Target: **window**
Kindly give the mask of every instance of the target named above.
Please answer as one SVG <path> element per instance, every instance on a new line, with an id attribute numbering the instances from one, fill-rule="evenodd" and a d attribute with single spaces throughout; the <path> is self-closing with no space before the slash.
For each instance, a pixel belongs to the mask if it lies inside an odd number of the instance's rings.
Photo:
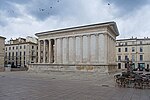
<path id="1" fill-rule="evenodd" d="M 143 48 L 141 46 L 140 48 L 140 52 L 143 52 Z"/>
<path id="2" fill-rule="evenodd" d="M 25 55 L 25 50 L 24 52 L 24 57 Z"/>
<path id="3" fill-rule="evenodd" d="M 135 52 L 135 47 L 132 47 L 132 52 Z"/>
<path id="4" fill-rule="evenodd" d="M 121 56 L 118 56 L 118 61 L 122 60 L 121 59 Z"/>
<path id="5" fill-rule="evenodd" d="M 32 49 L 34 49 L 34 46 L 32 46 Z"/>
<path id="6" fill-rule="evenodd" d="M 125 56 L 125 60 L 128 60 L 128 56 Z"/>
<path id="7" fill-rule="evenodd" d="M 140 41 L 140 44 L 142 44 L 142 41 Z"/>
<path id="8" fill-rule="evenodd" d="M 14 60 L 14 52 L 12 52 L 12 60 Z"/>
<path id="9" fill-rule="evenodd" d="M 16 49 L 18 49 L 18 46 L 16 46 Z"/>
<path id="10" fill-rule="evenodd" d="M 118 52 L 121 52 L 121 48 L 118 48 Z"/>
<path id="11" fill-rule="evenodd" d="M 14 51 L 14 46 L 13 49 Z"/>
<path id="12" fill-rule="evenodd" d="M 147 69 L 149 69 L 149 64 L 147 64 Z"/>
<path id="13" fill-rule="evenodd" d="M 7 53 L 6 51 L 5 56 L 7 59 Z"/>
<path id="14" fill-rule="evenodd" d="M 22 52 L 20 52 L 20 57 L 22 54 Z"/>
<path id="15" fill-rule="evenodd" d="M 127 45 L 127 42 L 125 42 L 125 45 Z"/>
<path id="16" fill-rule="evenodd" d="M 9 47 L 9 50 L 11 50 L 11 47 Z"/>
<path id="17" fill-rule="evenodd" d="M 20 61 L 20 67 L 21 65 L 21 59 Z"/>
<path id="18" fill-rule="evenodd" d="M 9 61 L 10 59 L 11 53 L 9 51 Z"/>
<path id="19" fill-rule="evenodd" d="M 140 61 L 143 61 L 143 55 L 140 55 Z"/>
<path id="20" fill-rule="evenodd" d="M 135 61 L 135 57 L 136 56 L 132 55 L 132 61 Z"/>
<path id="21" fill-rule="evenodd" d="M 128 48 L 125 48 L 125 52 L 128 52 Z"/>
<path id="22" fill-rule="evenodd" d="M 127 68 L 127 63 L 125 63 L 125 68 Z"/>
<path id="23" fill-rule="evenodd" d="M 7 48 L 6 46 L 6 50 L 7 52 Z"/>
<path id="24" fill-rule="evenodd" d="M 118 69 L 121 69 L 121 63 L 118 63 Z"/>
<path id="25" fill-rule="evenodd" d="M 25 44 L 24 46 L 24 50 L 26 48 Z"/>
<path id="26" fill-rule="evenodd" d="M 22 46 L 20 46 L 20 49 L 22 49 Z"/>

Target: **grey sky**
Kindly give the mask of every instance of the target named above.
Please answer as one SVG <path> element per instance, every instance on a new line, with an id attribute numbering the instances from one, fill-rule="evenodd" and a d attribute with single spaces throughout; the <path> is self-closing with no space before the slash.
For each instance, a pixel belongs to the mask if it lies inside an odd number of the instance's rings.
<path id="1" fill-rule="evenodd" d="M 149 2 L 149 0 L 106 0 L 108 2 L 111 4 L 113 4 L 119 9 L 119 13 L 123 16 L 124 14 L 133 13 L 135 12 L 133 11 L 136 11 L 140 9 L 144 6 L 148 4 Z M 104 1 L 106 1 L 104 0 L 102 0 Z"/>
<path id="2" fill-rule="evenodd" d="M 150 6 L 150 2 L 147 0 L 0 0 L 0 36 L 4 36 L 8 39 L 18 37 L 25 37 L 29 35 L 33 37 L 36 32 L 46 31 L 54 29 L 69 27 L 82 25 L 94 23 L 98 23 L 108 21 L 116 21 L 117 23 L 120 34 L 121 35 L 117 38 L 129 38 L 133 36 L 136 37 L 150 37 L 150 27 L 149 29 L 150 23 L 150 11 L 149 13 Z"/>

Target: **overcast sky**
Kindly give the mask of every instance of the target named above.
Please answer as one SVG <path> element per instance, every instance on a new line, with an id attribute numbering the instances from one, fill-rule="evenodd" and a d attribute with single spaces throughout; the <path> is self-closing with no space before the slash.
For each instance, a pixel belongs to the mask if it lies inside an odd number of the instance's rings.
<path id="1" fill-rule="evenodd" d="M 13 38 L 31 36 L 35 36 L 34 34 L 38 32 L 49 31 L 55 29 L 84 25 L 98 23 L 111 21 L 115 21 L 117 24 L 120 34 L 121 35 L 117 38 L 122 38 L 141 37 L 150 37 L 150 0 L 0 0 L 0 36 L 4 36 L 8 39 Z"/>

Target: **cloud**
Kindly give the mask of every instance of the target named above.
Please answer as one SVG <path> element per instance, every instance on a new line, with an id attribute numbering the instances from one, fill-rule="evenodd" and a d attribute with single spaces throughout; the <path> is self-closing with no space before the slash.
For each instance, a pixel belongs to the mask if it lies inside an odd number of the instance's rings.
<path id="1" fill-rule="evenodd" d="M 121 17 L 127 14 L 133 13 L 138 10 L 142 8 L 144 6 L 148 4 L 149 4 L 149 0 L 104 0 L 104 1 L 109 3 L 115 5 L 116 7 L 119 11 L 117 15 L 115 16 Z"/>
<path id="2" fill-rule="evenodd" d="M 88 24 L 94 23 L 98 23 L 108 21 L 116 21 L 120 32 L 120 34 L 119 38 L 135 36 L 140 36 L 141 32 L 143 35 L 141 36 L 149 36 L 149 31 L 150 33 L 149 26 L 148 28 L 150 22 L 149 17 L 150 17 L 150 13 L 148 12 L 150 8 L 149 5 L 148 0 L 145 0 L 141 2 L 141 0 L 134 0 L 134 2 L 130 0 L 125 0 L 123 3 L 123 0 L 0 0 L 1 1 L 0 8 L 0 35 L 7 37 L 8 39 L 17 37 L 26 37 L 27 35 L 34 36 L 35 33 L 38 32 L 46 31 L 56 29 L 69 27 Z M 142 20 L 145 19 L 147 20 Z"/>
<path id="3" fill-rule="evenodd" d="M 150 15 L 149 8 L 150 10 L 150 5 L 145 5 L 147 6 L 144 6 L 140 9 L 134 13 L 127 16 L 125 16 L 117 20 L 120 31 L 120 34 L 122 34 L 118 37 L 123 38 L 128 38 L 133 36 L 136 37 L 150 37 L 150 27 L 149 29 L 150 24 L 150 20 L 149 19 Z"/>
<path id="4" fill-rule="evenodd" d="M 30 2 L 28 2 L 24 4 L 22 2 L 21 4 L 16 2 L 11 4 L 13 7 L 17 9 L 17 11 L 20 15 L 20 16 L 13 18 L 14 17 L 9 17 L 5 14 L 2 14 L 9 20 L 8 23 L 9 22 L 7 26 L 3 27 L 3 33 L 8 35 L 7 37 L 11 37 L 8 34 L 13 34 L 14 38 L 16 36 L 34 35 L 35 33 L 36 32 L 48 30 L 74 26 L 79 25 L 94 23 L 96 23 L 99 21 L 104 22 L 101 20 L 106 20 L 106 21 L 112 18 L 112 17 L 109 13 L 109 8 L 107 4 L 104 4 L 103 6 L 103 2 L 96 0 L 75 0 L 77 1 L 71 0 L 60 0 L 59 2 L 56 0 L 52 0 L 51 2 L 48 0 L 40 1 L 42 0 L 33 0 Z M 47 10 L 49 9 L 50 10 L 49 14 L 47 14 Z M 44 11 L 39 11 L 42 9 L 44 9 Z M 84 3 L 87 2 L 89 3 Z M 101 9 L 104 8 L 106 9 Z M 106 17 L 101 17 L 104 16 Z M 7 22 L 6 20 L 4 21 Z"/>
<path id="5" fill-rule="evenodd" d="M 37 20 L 42 21 L 46 20 L 47 19 L 52 16 L 61 17 L 61 19 L 63 19 L 67 17 L 73 17 L 80 20 L 81 18 L 83 22 L 85 19 L 85 21 L 94 20 L 98 18 L 103 18 L 98 16 L 99 15 L 104 15 L 103 19 L 107 19 L 108 18 L 107 13 L 108 15 L 108 11 L 107 11 L 109 7 L 106 3 L 104 5 L 102 1 L 103 0 L 59 0 L 59 3 L 58 0 L 50 0 L 52 1 L 46 0 L 43 1 L 39 0 L 33 0 L 32 3 L 26 5 L 26 9 L 27 13 L 36 18 Z M 102 9 L 103 8 L 105 9 Z"/>

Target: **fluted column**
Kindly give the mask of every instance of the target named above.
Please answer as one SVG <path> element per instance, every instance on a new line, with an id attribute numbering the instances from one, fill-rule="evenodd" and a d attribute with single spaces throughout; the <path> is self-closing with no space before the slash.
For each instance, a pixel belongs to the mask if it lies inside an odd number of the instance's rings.
<path id="1" fill-rule="evenodd" d="M 67 39 L 66 46 L 67 44 L 66 49 L 67 47 L 66 58 L 68 64 L 69 62 L 69 37 L 65 38 Z"/>
<path id="2" fill-rule="evenodd" d="M 80 61 L 82 64 L 83 60 L 83 36 L 80 36 L 80 45 L 81 51 L 80 49 L 81 61 Z"/>
<path id="3" fill-rule="evenodd" d="M 41 43 L 39 39 L 38 44 L 38 63 L 40 63 L 41 55 Z"/>
<path id="4" fill-rule="evenodd" d="M 99 60 L 99 36 L 100 35 L 96 34 L 96 52 L 95 50 L 96 54 L 95 57 L 96 55 L 96 63 L 100 62 L 99 61 L 98 58 Z"/>
<path id="5" fill-rule="evenodd" d="M 108 42 L 109 40 L 108 44 L 109 48 L 108 47 L 109 53 L 108 51 L 109 57 L 109 63 L 112 63 L 112 59 L 113 55 L 112 56 L 113 48 L 112 47 L 113 43 L 112 45 L 112 40 L 110 36 L 108 36 Z"/>
<path id="6" fill-rule="evenodd" d="M 54 63 L 57 63 L 57 39 L 54 40 L 55 45 L 54 50 Z"/>
<path id="7" fill-rule="evenodd" d="M 45 48 L 46 44 L 45 46 L 45 41 L 44 39 L 43 50 L 44 48 L 43 53 L 43 63 L 45 63 Z"/>
<path id="8" fill-rule="evenodd" d="M 61 51 L 60 54 L 61 52 L 60 59 L 61 63 L 63 63 L 63 38 L 60 38 L 60 47 Z"/>
<path id="9" fill-rule="evenodd" d="M 49 63 L 51 63 L 51 46 L 52 48 L 51 44 L 51 40 L 49 40 Z"/>
<path id="10" fill-rule="evenodd" d="M 91 35 L 86 36 L 88 37 L 88 63 L 92 62 L 91 61 Z"/>
<path id="11" fill-rule="evenodd" d="M 107 33 L 102 34 L 104 35 L 104 48 L 105 46 L 104 51 L 105 63 L 108 64 L 108 42 Z"/>
<path id="12" fill-rule="evenodd" d="M 73 56 L 73 61 L 75 64 L 76 60 L 76 37 L 73 37 L 73 54 L 74 58 Z"/>

